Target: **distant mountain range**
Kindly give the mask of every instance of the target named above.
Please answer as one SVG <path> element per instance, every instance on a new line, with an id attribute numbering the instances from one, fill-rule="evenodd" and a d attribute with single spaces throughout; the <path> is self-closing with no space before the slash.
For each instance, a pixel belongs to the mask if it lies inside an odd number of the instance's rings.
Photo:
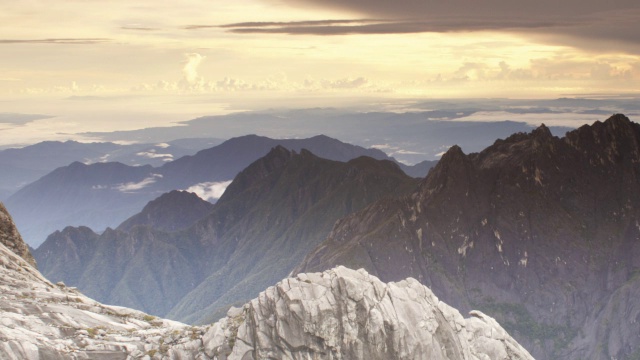
<path id="1" fill-rule="evenodd" d="M 324 134 L 355 145 L 380 148 L 400 161 L 413 164 L 425 160 L 435 160 L 453 144 L 457 144 L 468 152 L 480 151 L 498 138 L 504 138 L 515 132 L 529 131 L 546 119 L 552 122 L 548 124 L 553 134 L 562 134 L 587 121 L 593 121 L 614 111 L 637 113 L 638 107 L 635 100 L 619 99 L 595 100 L 581 99 L 527 100 L 492 99 L 446 100 L 431 100 L 369 104 L 364 108 L 333 108 L 329 107 L 293 109 L 289 108 L 239 112 L 223 115 L 202 117 L 182 122 L 177 126 L 148 128 L 136 130 L 84 134 L 90 137 L 114 141 L 147 141 L 165 142 L 177 137 L 184 138 L 207 136 L 230 138 L 252 133 L 273 138 L 305 138 L 319 134 Z"/>
<path id="2" fill-rule="evenodd" d="M 48 141 L 20 148 L 13 148 L 0 151 L 0 165 L 4 170 L 0 180 L 0 200 L 4 200 L 24 186 L 36 180 L 59 167 L 66 166 L 76 161 L 84 163 L 109 162 L 119 162 L 129 165 L 145 165 L 160 166 L 165 163 L 186 155 L 191 155 L 200 150 L 220 144 L 224 140 L 216 139 L 179 139 L 167 143 L 151 144 L 137 144 L 123 145 L 112 143 L 83 143 L 72 141 L 61 142 L 53 141 Z"/>
<path id="3" fill-rule="evenodd" d="M 605 121 L 582 127 L 561 138 L 554 137 L 544 125 L 530 133 L 518 133 L 496 143 L 481 152 L 465 155 L 458 146 L 451 148 L 413 194 L 403 197 L 381 200 L 358 212 L 339 220 L 328 239 L 311 252 L 293 273 L 326 269 L 339 264 L 354 268 L 363 268 L 387 282 L 411 276 L 428 286 L 442 299 L 465 311 L 475 307 L 496 318 L 538 359 L 632 359 L 640 356 L 640 296 L 640 180 L 640 126 L 622 115 L 616 115 Z"/>
<path id="4" fill-rule="evenodd" d="M 55 281 L 61 280 L 104 302 L 129 306 L 155 314 L 194 323 L 206 323 L 220 318 L 232 304 L 242 304 L 267 286 L 286 276 L 301 259 L 327 236 L 336 220 L 379 199 L 411 192 L 420 180 L 408 176 L 392 161 L 361 157 L 345 162 L 323 159 L 306 150 L 297 153 L 277 145 L 265 156 L 257 160 L 238 174 L 218 202 L 210 207 L 192 193 L 170 192 L 149 203 L 142 212 L 125 221 L 115 230 L 109 229 L 100 235 L 85 227 L 68 227 L 51 235 L 34 253 L 44 275 Z"/>
<path id="5" fill-rule="evenodd" d="M 305 148 L 327 159 L 346 161 L 359 156 L 369 156 L 379 159 L 391 159 L 383 152 L 376 149 L 368 149 L 344 143 L 325 136 L 318 136 L 307 139 L 289 139 L 279 140 L 251 135 L 227 140 L 218 146 L 201 151 L 191 156 L 184 156 L 159 167 L 145 166 L 131 166 L 119 163 L 95 163 L 87 165 L 78 161 L 57 169 L 21 189 L 6 200 L 5 204 L 12 214 L 25 239 L 31 246 L 36 247 L 50 234 L 67 226 L 87 226 L 100 232 L 108 227 L 115 227 L 130 216 L 138 212 L 149 201 L 170 190 L 201 189 L 206 190 L 210 187 L 227 183 L 239 172 L 252 162 L 264 155 L 273 147 L 279 145 L 298 151 Z M 427 161 L 411 167 L 401 164 L 403 170 L 413 176 L 424 176 L 434 162 Z"/>

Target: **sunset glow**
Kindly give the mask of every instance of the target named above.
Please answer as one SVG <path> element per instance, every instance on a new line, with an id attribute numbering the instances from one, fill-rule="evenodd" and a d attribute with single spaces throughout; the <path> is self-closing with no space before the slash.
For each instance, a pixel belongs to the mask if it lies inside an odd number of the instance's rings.
<path id="1" fill-rule="evenodd" d="M 141 127 L 152 119 L 159 126 L 197 116 L 264 107 L 319 106 L 339 106 L 341 102 L 374 99 L 502 97 L 509 98 L 546 98 L 595 94 L 639 94 L 640 56 L 638 41 L 628 34 L 637 28 L 638 6 L 628 1 L 613 2 L 610 8 L 585 3 L 573 18 L 567 14 L 562 23 L 548 11 L 522 10 L 522 14 L 505 5 L 504 14 L 490 15 L 461 10 L 459 14 L 444 6 L 435 7 L 431 15 L 417 2 L 397 3 L 404 10 L 390 11 L 383 3 L 334 2 L 250 0 L 239 2 L 192 0 L 182 2 L 130 1 L 56 1 L 0 1 L 0 48 L 0 94 L 5 101 L 2 112 L 38 114 L 67 119 L 69 133 L 81 131 L 89 113 L 100 112 L 92 126 L 120 129 Z M 614 20 L 615 25 L 606 25 L 607 16 Z M 98 118 L 109 113 L 106 123 Z M 91 100 L 72 102 L 67 99 Z"/>

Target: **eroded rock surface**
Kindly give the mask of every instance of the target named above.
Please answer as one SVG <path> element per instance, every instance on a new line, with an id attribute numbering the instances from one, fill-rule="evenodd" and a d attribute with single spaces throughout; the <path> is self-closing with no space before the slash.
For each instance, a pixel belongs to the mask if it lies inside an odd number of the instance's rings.
<path id="1" fill-rule="evenodd" d="M 208 356 L 223 354 L 229 343 L 235 344 L 228 358 L 233 359 L 446 359 L 533 359 L 528 352 L 513 340 L 494 320 L 479 312 L 472 312 L 470 318 L 464 319 L 458 311 L 438 300 L 429 289 L 412 279 L 386 284 L 363 270 L 355 271 L 341 266 L 322 273 L 299 274 L 296 278 L 288 278 L 269 288 L 234 314 L 215 324 L 207 334 Z"/>
<path id="2" fill-rule="evenodd" d="M 180 323 L 159 319 L 131 309 L 100 304 L 78 292 L 75 288 L 66 287 L 63 283 L 53 284 L 49 282 L 30 264 L 0 244 L 0 358 L 22 360 L 43 359 L 114 359 L 141 358 L 148 355 L 167 353 L 171 345 L 178 342 L 191 342 L 192 333 L 197 334 L 196 338 L 205 332 L 205 328 L 193 328 Z M 185 349 L 190 345 L 184 344 Z"/>

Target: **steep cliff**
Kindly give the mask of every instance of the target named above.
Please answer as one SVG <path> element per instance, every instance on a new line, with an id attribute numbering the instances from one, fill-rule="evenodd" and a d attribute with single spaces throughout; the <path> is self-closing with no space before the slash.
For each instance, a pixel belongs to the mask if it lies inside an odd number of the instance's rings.
<path id="1" fill-rule="evenodd" d="M 0 203 L 0 242 L 13 252 L 21 257 L 30 264 L 36 268 L 36 262 L 26 244 L 23 240 L 15 225 L 11 216 L 5 207 L 4 204 Z"/>
<path id="2" fill-rule="evenodd" d="M 614 115 L 606 121 L 582 127 L 561 138 L 554 137 L 544 125 L 530 133 L 519 133 L 498 141 L 481 152 L 467 155 L 454 145 L 411 196 L 383 200 L 339 221 L 328 238 L 309 255 L 295 271 L 300 272 L 324 270 L 339 264 L 354 268 L 362 267 L 387 282 L 414 276 L 445 301 L 462 310 L 479 309 L 496 318 L 538 359 L 585 359 L 633 358 L 640 355 L 640 303 L 634 295 L 640 291 L 640 168 L 640 126 L 622 115 Z"/>

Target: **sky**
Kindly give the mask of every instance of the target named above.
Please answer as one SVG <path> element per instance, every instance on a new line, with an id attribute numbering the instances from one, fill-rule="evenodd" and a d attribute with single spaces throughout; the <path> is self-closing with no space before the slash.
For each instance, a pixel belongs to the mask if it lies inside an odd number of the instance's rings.
<path id="1" fill-rule="evenodd" d="M 167 126 L 199 116 L 224 114 L 235 111 L 285 107 L 346 106 L 404 99 L 465 98 L 549 98 L 568 96 L 640 95 L 640 3 L 636 0 L 537 0 L 431 0 L 245 0 L 233 1 L 211 0 L 109 0 L 0 0 L 0 130 L 6 143 L 68 138 L 85 131 L 131 130 L 151 126 Z"/>

